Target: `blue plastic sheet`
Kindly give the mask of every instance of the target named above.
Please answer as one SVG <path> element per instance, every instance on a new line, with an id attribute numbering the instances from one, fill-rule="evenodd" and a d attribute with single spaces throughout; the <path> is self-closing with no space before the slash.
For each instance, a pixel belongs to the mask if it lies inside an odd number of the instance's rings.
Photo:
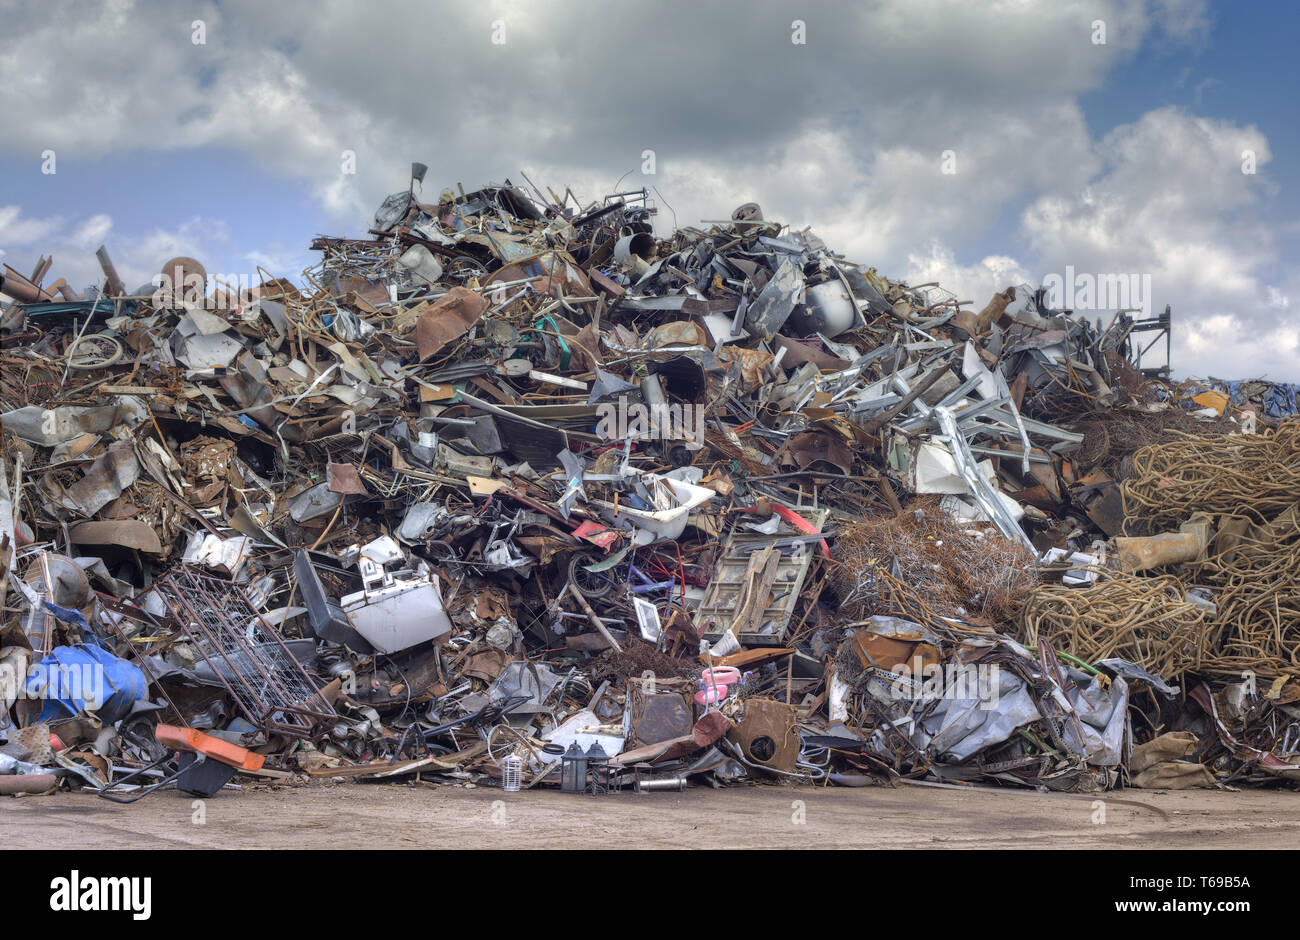
<path id="1" fill-rule="evenodd" d="M 1262 405 L 1266 414 L 1275 418 L 1280 418 L 1295 415 L 1297 411 L 1297 391 L 1300 390 L 1300 385 L 1292 384 L 1273 384 L 1263 398 Z"/>
<path id="2" fill-rule="evenodd" d="M 1300 391 L 1300 384 L 1277 383 L 1270 385 L 1261 400 L 1263 415 L 1278 419 L 1296 415 L 1298 411 L 1297 395 Z M 1246 380 L 1231 380 L 1218 383 L 1229 397 L 1231 406 L 1240 407 L 1247 403 L 1242 387 Z M 1220 390 L 1215 384 L 1196 386 L 1200 390 Z"/>
<path id="3" fill-rule="evenodd" d="M 87 644 L 56 647 L 29 671 L 25 685 L 27 697 L 44 699 L 44 705 L 38 721 L 44 722 L 93 712 L 106 724 L 111 724 L 128 715 L 137 701 L 147 700 L 147 679 L 139 668 L 98 646 Z"/>

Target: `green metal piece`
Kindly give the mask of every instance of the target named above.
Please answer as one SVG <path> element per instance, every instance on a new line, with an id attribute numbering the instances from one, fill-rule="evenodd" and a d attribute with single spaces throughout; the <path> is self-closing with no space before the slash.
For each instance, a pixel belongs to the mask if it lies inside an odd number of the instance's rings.
<path id="1" fill-rule="evenodd" d="M 533 324 L 534 328 L 539 330 L 548 328 L 560 346 L 561 352 L 561 359 L 559 367 L 562 370 L 568 370 L 572 351 L 560 332 L 558 325 L 550 314 L 546 314 Z"/>
<path id="2" fill-rule="evenodd" d="M 1101 671 L 1082 660 L 1068 653 L 1058 650 L 1055 652 L 1059 658 L 1067 660 L 1085 671 L 1095 675 L 1102 675 Z"/>
<path id="3" fill-rule="evenodd" d="M 583 566 L 584 570 L 595 573 L 600 573 L 609 570 L 618 564 L 628 553 L 632 549 L 632 544 L 630 543 L 613 555 L 606 559 L 591 565 Z"/>

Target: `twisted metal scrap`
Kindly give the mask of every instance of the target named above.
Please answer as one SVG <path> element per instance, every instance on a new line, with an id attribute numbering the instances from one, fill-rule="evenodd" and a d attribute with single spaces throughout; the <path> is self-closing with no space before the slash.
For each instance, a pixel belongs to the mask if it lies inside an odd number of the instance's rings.
<path id="1" fill-rule="evenodd" d="M 1207 657 L 1209 634 L 1204 608 L 1186 599 L 1182 583 L 1175 577 L 1168 575 L 1154 578 L 1126 577 L 1102 581 L 1084 590 L 1057 584 L 1042 584 L 1031 593 L 1021 614 L 1022 643 L 1034 647 L 1041 638 L 1089 662 L 1117 656 L 1138 664 L 1154 674 L 1176 680 L 1185 672 L 1200 672 Z"/>

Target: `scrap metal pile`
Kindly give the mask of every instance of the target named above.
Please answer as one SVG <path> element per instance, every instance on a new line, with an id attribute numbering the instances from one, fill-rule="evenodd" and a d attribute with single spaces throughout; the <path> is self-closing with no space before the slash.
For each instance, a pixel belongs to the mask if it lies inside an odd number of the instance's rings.
<path id="1" fill-rule="evenodd" d="M 597 792 L 772 781 L 859 785 L 919 780 L 1097 790 L 1126 784 L 1176 786 L 1294 778 L 1300 737 L 1297 570 L 1300 427 L 1252 410 L 1242 390 L 1170 385 L 1140 370 L 1139 322 L 1121 311 L 1104 323 L 1048 308 L 1044 290 L 1011 286 L 980 309 L 935 285 L 904 285 L 843 258 L 812 233 L 765 219 L 756 204 L 658 239 L 647 193 L 618 193 L 592 204 L 507 183 L 424 201 L 413 185 L 383 201 L 367 239 L 316 238 L 321 260 L 296 283 L 262 273 L 256 285 L 231 286 L 188 257 L 168 260 L 153 283 L 128 291 L 101 248 L 105 284 L 82 297 L 65 283 L 42 289 L 48 259 L 29 277 L 6 268 L 2 330 L 0 505 L 0 793 L 88 788 L 125 803 L 170 783 L 195 794 L 258 781 L 395 780 Z"/>

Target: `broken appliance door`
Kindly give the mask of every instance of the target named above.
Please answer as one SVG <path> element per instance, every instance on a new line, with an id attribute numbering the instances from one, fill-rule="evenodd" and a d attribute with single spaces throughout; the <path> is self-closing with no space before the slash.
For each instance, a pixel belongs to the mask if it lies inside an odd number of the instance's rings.
<path id="1" fill-rule="evenodd" d="M 363 584 L 362 590 L 342 597 L 341 606 L 358 633 L 380 653 L 387 654 L 395 653 L 427 641 L 439 639 L 450 634 L 452 625 L 443 605 L 439 583 L 436 578 L 410 576 L 410 572 L 401 572 L 402 578 L 363 556 L 357 561 Z"/>

